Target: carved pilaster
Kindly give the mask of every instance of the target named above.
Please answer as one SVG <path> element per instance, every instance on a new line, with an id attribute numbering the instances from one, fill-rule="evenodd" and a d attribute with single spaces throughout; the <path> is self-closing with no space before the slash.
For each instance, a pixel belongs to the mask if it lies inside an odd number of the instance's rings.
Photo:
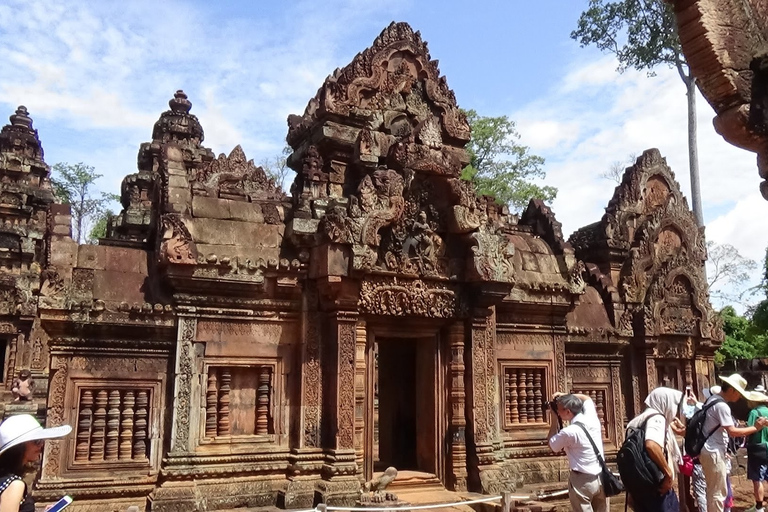
<path id="1" fill-rule="evenodd" d="M 192 388 L 194 383 L 195 365 L 195 357 L 193 341 L 195 336 L 197 320 L 193 318 L 181 317 L 178 322 L 178 332 L 176 353 L 174 402 L 174 415 L 172 427 L 171 446 L 171 452 L 184 452 L 192 450 L 191 442 L 196 436 L 191 435 L 195 426 L 190 419 L 191 410 L 193 406 L 192 399 L 195 395 Z"/>
<path id="2" fill-rule="evenodd" d="M 69 368 L 66 361 L 52 361 L 51 366 L 52 371 L 50 379 L 49 397 L 46 421 L 46 427 L 53 427 L 62 425 L 65 421 L 65 400 L 68 381 Z M 51 480 L 59 477 L 62 460 L 65 456 L 62 452 L 62 439 L 51 439 L 46 442 L 42 465 L 41 481 Z"/>
<path id="3" fill-rule="evenodd" d="M 469 390 L 467 412 L 471 422 L 474 441 L 475 458 L 470 466 L 477 464 L 476 469 L 482 492 L 492 493 L 509 488 L 514 488 L 514 482 L 504 480 L 500 467 L 496 465 L 496 450 L 501 444 L 498 421 L 499 398 L 496 380 L 495 333 L 494 308 L 477 308 L 470 322 L 471 328 L 471 350 L 468 356 L 470 370 L 467 381 L 472 386 Z"/>
<path id="4" fill-rule="evenodd" d="M 450 387 L 451 413 L 449 431 L 451 436 L 450 455 L 450 462 L 451 480 L 449 486 L 456 491 L 467 491 L 467 483 L 466 437 L 465 432 L 466 428 L 465 405 L 466 404 L 464 353 L 465 339 L 464 324 L 456 321 L 448 330 L 448 340 L 450 351 L 451 389 Z"/>
<path id="5" fill-rule="evenodd" d="M 364 321 L 359 321 L 356 327 L 355 352 L 356 357 L 355 362 L 355 448 L 358 477 L 364 482 L 364 459 L 365 437 L 365 413 L 366 391 L 366 357 L 367 335 L 366 325 Z"/>
<path id="6" fill-rule="evenodd" d="M 349 311 L 336 311 L 329 314 L 330 334 L 335 339 L 332 344 L 336 373 L 328 376 L 329 388 L 332 394 L 332 400 L 323 401 L 330 408 L 329 413 L 331 417 L 330 430 L 335 435 L 332 440 L 335 447 L 327 451 L 325 462 L 322 469 L 323 480 L 318 483 L 319 489 L 325 503 L 350 506 L 354 504 L 360 485 L 357 475 L 358 469 L 355 446 L 355 409 L 356 401 L 355 392 L 356 370 L 356 334 L 357 312 Z"/>

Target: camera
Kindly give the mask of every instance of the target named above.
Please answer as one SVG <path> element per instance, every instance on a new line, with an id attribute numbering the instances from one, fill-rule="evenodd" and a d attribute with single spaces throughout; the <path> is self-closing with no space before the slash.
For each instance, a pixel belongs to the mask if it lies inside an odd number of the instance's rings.
<path id="1" fill-rule="evenodd" d="M 557 404 L 556 400 L 552 399 L 554 400 L 549 401 L 548 406 L 549 404 L 549 409 L 556 414 L 557 414 Z"/>

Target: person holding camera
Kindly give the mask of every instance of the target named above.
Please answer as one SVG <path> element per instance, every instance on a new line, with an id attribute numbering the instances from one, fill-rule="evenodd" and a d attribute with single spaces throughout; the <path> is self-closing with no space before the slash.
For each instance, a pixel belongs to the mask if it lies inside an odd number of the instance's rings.
<path id="1" fill-rule="evenodd" d="M 609 501 L 605 494 L 600 477 L 602 468 L 589 437 L 590 437 L 603 457 L 602 429 L 595 405 L 589 396 L 581 394 L 570 394 L 556 393 L 550 403 L 550 431 L 548 436 L 550 449 L 556 453 L 565 452 L 568 458 L 570 471 L 569 478 L 569 498 L 573 512 L 607 512 L 609 508 Z M 568 426 L 561 428 L 562 421 L 570 422 Z"/>

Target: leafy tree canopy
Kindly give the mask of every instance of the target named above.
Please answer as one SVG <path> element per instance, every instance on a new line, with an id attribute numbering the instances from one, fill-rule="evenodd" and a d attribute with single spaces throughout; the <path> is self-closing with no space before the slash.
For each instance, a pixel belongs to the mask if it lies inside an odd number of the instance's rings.
<path id="1" fill-rule="evenodd" d="M 82 243 L 91 226 L 103 215 L 110 202 L 120 200 L 118 195 L 94 191 L 96 180 L 102 176 L 92 167 L 81 162 L 76 164 L 58 163 L 52 167 L 52 182 L 56 201 L 60 203 L 67 203 L 71 205 L 73 237 L 78 243 Z"/>
<path id="2" fill-rule="evenodd" d="M 462 170 L 462 178 L 474 182 L 479 194 L 494 196 L 498 202 L 508 205 L 514 209 L 521 210 L 534 198 L 550 201 L 555 198 L 558 190 L 554 187 L 536 185 L 533 180 L 544 178 L 545 173 L 542 169 L 544 158 L 530 153 L 528 147 L 518 143 L 520 136 L 515 128 L 515 123 L 506 116 L 492 117 L 479 116 L 475 110 L 464 111 L 472 129 L 471 139 L 467 147 L 470 157 L 470 164 Z"/>
<path id="3" fill-rule="evenodd" d="M 670 5 L 663 0 L 624 0 L 618 1 L 590 0 L 588 9 L 581 14 L 576 29 L 570 35 L 583 46 L 594 45 L 602 51 L 613 53 L 619 62 L 619 72 L 630 68 L 649 71 L 653 75 L 652 69 L 661 64 L 677 67 L 683 74 L 682 66 L 686 66 L 676 29 L 674 14 Z"/>

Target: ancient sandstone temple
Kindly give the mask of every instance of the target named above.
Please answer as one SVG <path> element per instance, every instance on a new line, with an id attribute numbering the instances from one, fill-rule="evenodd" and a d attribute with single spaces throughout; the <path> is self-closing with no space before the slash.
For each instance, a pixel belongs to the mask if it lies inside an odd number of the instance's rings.
<path id="1" fill-rule="evenodd" d="M 68 493 L 76 498 L 73 510 L 102 510 L 134 504 L 155 511 L 213 510 L 245 506 L 307 507 L 318 501 L 353 504 L 362 483 L 389 465 L 413 472 L 413 482 L 488 493 L 566 480 L 568 466 L 546 448 L 546 402 L 555 390 L 572 390 L 592 395 L 603 420 L 605 445 L 614 453 L 627 419 L 640 409 L 643 396 L 654 386 L 708 385 L 713 375 L 712 357 L 722 333 L 708 300 L 704 276 L 705 242 L 670 170 L 657 150 L 647 150 L 625 174 L 600 221 L 581 229 L 566 242 L 550 208 L 534 200 L 518 218 L 459 179 L 471 130 L 423 40 L 405 24 L 392 24 L 365 50 L 327 79 L 301 116 L 290 116 L 288 138 L 297 175 L 288 197 L 238 148 L 217 157 L 203 145 L 203 131 L 184 92 L 177 92 L 138 154 L 138 172 L 124 178 L 121 192 L 122 210 L 98 245 L 79 245 L 71 239 L 69 206 L 53 204 L 49 176 L 38 135 L 22 106 L 0 132 L 0 259 L 0 327 L 5 388 L 20 369 L 30 369 L 44 390 L 35 398 L 48 425 L 72 424 L 72 436 L 48 443 L 36 492 L 43 501 Z"/>

